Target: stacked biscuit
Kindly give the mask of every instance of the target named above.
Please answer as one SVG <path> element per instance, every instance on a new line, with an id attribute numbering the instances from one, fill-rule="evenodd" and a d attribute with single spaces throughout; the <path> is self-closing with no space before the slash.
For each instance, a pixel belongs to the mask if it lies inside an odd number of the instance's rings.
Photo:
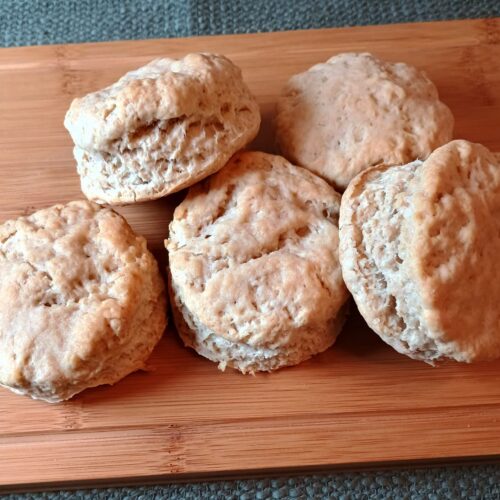
<path id="1" fill-rule="evenodd" d="M 222 55 L 191 54 L 179 60 L 160 59 L 127 74 L 111 86 L 73 101 L 64 122 L 72 137 L 82 190 L 90 201 L 58 205 L 0 226 L 0 385 L 46 401 L 62 401 L 88 387 L 115 382 L 144 365 L 166 326 L 166 302 L 163 280 L 143 238 L 135 235 L 122 217 L 106 206 L 157 199 L 190 186 L 185 200 L 176 208 L 166 244 L 169 256 L 168 285 L 174 322 L 184 343 L 223 368 L 229 366 L 248 374 L 298 364 L 333 345 L 345 321 L 350 291 L 369 326 L 398 351 L 430 363 L 445 358 L 468 361 L 500 356 L 499 272 L 493 262 L 500 247 L 500 165 L 494 155 L 480 145 L 452 139 L 453 115 L 439 99 L 435 85 L 421 72 L 403 63 L 386 63 L 368 54 L 342 54 L 289 79 L 277 104 L 276 138 L 284 157 L 244 149 L 256 136 L 260 123 L 259 107 L 242 79 L 241 70 Z"/>

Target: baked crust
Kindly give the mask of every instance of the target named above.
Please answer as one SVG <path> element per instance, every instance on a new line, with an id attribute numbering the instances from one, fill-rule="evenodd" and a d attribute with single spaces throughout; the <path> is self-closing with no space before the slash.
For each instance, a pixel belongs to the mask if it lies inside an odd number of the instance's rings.
<path id="1" fill-rule="evenodd" d="M 161 336 L 166 325 L 166 307 L 164 287 L 155 259 L 147 249 L 144 238 L 136 236 L 123 218 L 111 210 L 86 201 L 77 201 L 62 205 L 57 205 L 0 225 L 0 384 L 16 392 L 51 402 L 62 401 L 89 387 L 105 384 L 113 384 L 128 374 L 142 367 Z"/>
<path id="2" fill-rule="evenodd" d="M 197 340 L 185 342 L 195 348 L 201 341 L 207 349 L 225 351 L 216 359 L 245 371 L 269 370 L 299 362 L 333 343 L 343 321 L 335 321 L 348 296 L 342 280 L 338 258 L 338 215 L 340 196 L 325 182 L 304 169 L 289 164 L 284 158 L 257 152 L 242 152 L 235 155 L 223 170 L 190 189 L 186 199 L 176 208 L 166 244 L 169 254 L 174 303 Z M 217 339 L 218 345 L 208 346 L 206 339 Z M 252 358 L 252 362 L 245 362 L 245 353 Z M 243 346 L 236 356 L 237 346 Z"/>
<path id="3" fill-rule="evenodd" d="M 342 192 L 354 177 L 363 170 L 380 163 L 395 165 L 404 164 L 417 159 L 425 159 L 434 149 L 451 140 L 454 122 L 452 114 L 448 107 L 440 101 L 436 88 L 423 72 L 407 64 L 385 62 L 367 53 L 345 53 L 334 56 L 324 63 L 315 65 L 305 72 L 293 76 L 285 86 L 277 105 L 276 126 L 277 139 L 284 156 L 294 163 L 307 168 L 325 179 Z"/>
<path id="4" fill-rule="evenodd" d="M 65 124 L 75 144 L 74 152 L 84 194 L 90 199 L 99 203 L 122 204 L 159 198 L 187 187 L 220 169 L 236 151 L 247 145 L 257 134 L 261 122 L 258 104 L 243 81 L 240 69 L 224 56 L 209 54 L 189 54 L 182 59 L 159 59 L 128 73 L 111 86 L 73 101 L 66 115 Z"/>

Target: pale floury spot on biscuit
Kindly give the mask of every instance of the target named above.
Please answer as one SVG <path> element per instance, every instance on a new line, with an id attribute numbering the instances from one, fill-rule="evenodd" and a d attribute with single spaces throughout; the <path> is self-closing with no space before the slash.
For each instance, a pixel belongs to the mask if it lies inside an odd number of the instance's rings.
<path id="1" fill-rule="evenodd" d="M 223 167 L 234 153 L 248 144 L 257 134 L 261 122 L 258 104 L 243 81 L 240 69 L 225 57 L 211 54 L 190 54 L 182 59 L 159 59 L 127 74 L 111 86 L 73 101 L 65 119 L 65 124 L 75 143 L 74 151 L 83 192 L 89 199 L 101 203 L 121 204 L 158 198 L 180 190 L 193 184 Z"/>
<path id="2" fill-rule="evenodd" d="M 451 140 L 454 121 L 450 110 L 439 99 L 437 89 L 424 73 L 404 63 L 390 63 L 382 61 L 369 54 L 348 53 L 334 56 L 325 63 L 316 65 L 305 72 L 292 77 L 285 86 L 277 106 L 276 127 L 277 139 L 283 154 L 293 162 L 311 170 L 341 190 L 345 189 L 351 179 L 364 169 L 382 163 L 394 165 L 404 164 L 417 159 L 424 159 L 437 147 Z"/>
<path id="3" fill-rule="evenodd" d="M 16 392 L 51 402 L 64 400 L 87 388 L 103 384 L 113 384 L 128 374 L 142 367 L 161 336 L 166 325 L 166 308 L 164 287 L 155 259 L 148 251 L 144 238 L 136 236 L 123 218 L 111 210 L 85 201 L 51 207 L 0 225 L 0 384 Z"/>
<path id="4" fill-rule="evenodd" d="M 222 171 L 191 189 L 187 197 L 175 211 L 167 244 L 170 263 L 172 300 L 177 327 L 185 343 L 210 359 L 246 372 L 267 371 L 298 363 L 327 348 L 334 342 L 345 318 L 344 305 L 348 296 L 342 280 L 338 258 L 338 215 L 340 196 L 325 182 L 304 169 L 292 165 L 280 157 L 254 152 L 238 153 Z"/>
<path id="5" fill-rule="evenodd" d="M 431 363 L 446 358 L 467 362 L 500 357 L 500 270 L 497 265 L 500 245 L 500 165 L 497 158 L 481 145 L 462 141 L 454 141 L 436 150 L 425 162 L 418 161 L 402 166 L 378 166 L 361 173 L 350 184 L 342 199 L 340 222 L 340 256 L 344 279 L 367 323 L 387 342 L 400 352 Z"/>

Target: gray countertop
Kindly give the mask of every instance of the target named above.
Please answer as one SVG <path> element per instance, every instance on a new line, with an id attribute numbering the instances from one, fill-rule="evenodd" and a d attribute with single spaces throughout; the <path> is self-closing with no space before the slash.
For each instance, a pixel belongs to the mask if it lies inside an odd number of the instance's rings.
<path id="1" fill-rule="evenodd" d="M 0 46 L 16 46 L 125 39 L 136 39 L 297 29 L 500 16 L 500 0 L 335 0 L 331 1 L 311 0 L 213 0 L 58 0 L 0 0 Z M 500 498 L 500 465 L 479 465 L 475 466 L 416 468 L 366 472 L 337 472 L 326 475 L 318 475 L 141 487 L 99 489 L 10 495 L 5 498 L 116 498 L 243 499 L 266 498 L 465 498 Z"/>

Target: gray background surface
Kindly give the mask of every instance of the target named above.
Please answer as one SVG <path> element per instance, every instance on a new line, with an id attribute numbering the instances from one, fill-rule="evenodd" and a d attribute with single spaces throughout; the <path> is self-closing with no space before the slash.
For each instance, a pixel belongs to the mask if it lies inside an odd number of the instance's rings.
<path id="1" fill-rule="evenodd" d="M 0 45 L 8 46 L 112 40 L 191 36 L 196 35 L 238 33 L 405 22 L 500 16 L 500 0 L 307 0 L 79 0 L 0 0 Z"/>
<path id="2" fill-rule="evenodd" d="M 0 0 L 0 46 L 13 46 L 127 39 L 137 39 L 313 28 L 500 16 L 500 0 L 380 0 L 333 0 L 329 1 L 311 0 L 213 0 L 79 0 Z M 157 499 L 164 498 L 187 499 L 209 498 L 214 499 L 304 498 L 435 498 L 500 499 L 500 464 L 482 466 L 417 468 L 367 472 L 339 472 L 321 476 L 284 477 L 271 479 L 169 485 L 149 487 L 120 488 L 27 494 L 22 498 L 103 498 Z M 8 499 L 21 498 L 21 495 L 9 495 Z"/>

